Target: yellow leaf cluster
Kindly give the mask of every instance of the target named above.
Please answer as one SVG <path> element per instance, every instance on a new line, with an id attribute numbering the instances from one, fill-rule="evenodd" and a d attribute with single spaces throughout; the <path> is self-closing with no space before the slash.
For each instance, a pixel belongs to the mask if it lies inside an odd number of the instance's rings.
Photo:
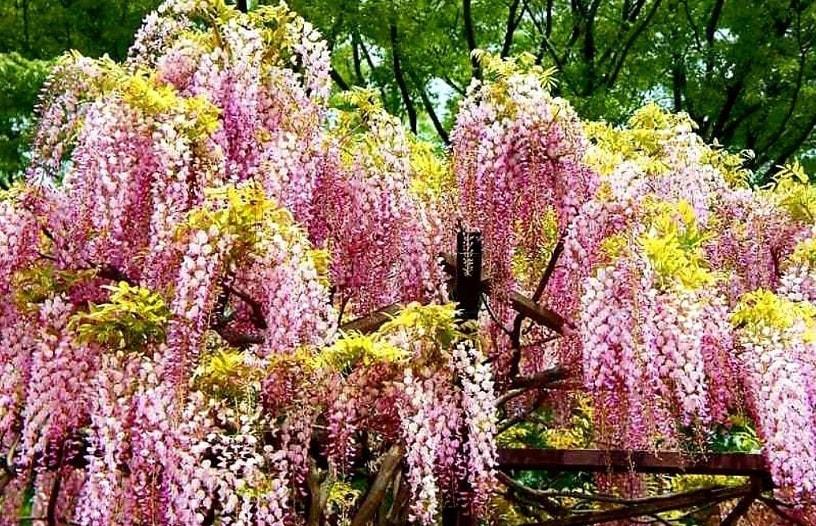
<path id="1" fill-rule="evenodd" d="M 656 273 L 662 287 L 668 288 L 674 284 L 686 290 L 694 290 L 712 283 L 716 277 L 707 267 L 703 255 L 702 245 L 708 238 L 707 234 L 700 230 L 697 224 L 693 208 L 687 201 L 682 200 L 676 203 L 661 202 L 654 204 L 654 210 L 650 219 L 650 227 L 646 233 L 640 237 L 639 242 Z"/>
<path id="2" fill-rule="evenodd" d="M 260 381 L 264 373 L 263 369 L 250 363 L 245 353 L 231 348 L 217 350 L 204 357 L 195 371 L 193 377 L 196 387 L 203 392 L 213 397 L 237 400 L 245 396 L 256 382 Z"/>
<path id="3" fill-rule="evenodd" d="M 408 364 L 416 359 L 423 360 L 434 359 L 443 350 L 449 349 L 455 342 L 465 337 L 457 324 L 455 304 L 442 305 L 411 303 L 403 308 L 392 318 L 371 334 L 362 334 L 358 332 L 345 333 L 331 345 L 322 349 L 310 359 L 308 365 L 313 368 L 327 368 L 335 371 L 346 372 L 356 365 L 368 366 L 377 363 Z M 429 350 L 428 356 L 415 356 L 413 352 L 393 342 L 407 341 L 420 348 Z"/>
<path id="4" fill-rule="evenodd" d="M 312 366 L 316 368 L 326 368 L 337 371 L 347 371 L 355 365 L 360 364 L 367 366 L 377 363 L 404 363 L 410 358 L 410 354 L 405 350 L 397 347 L 385 340 L 377 333 L 369 335 L 355 332 L 345 334 L 331 345 L 321 350 L 317 355 L 312 358 Z"/>
<path id="5" fill-rule="evenodd" d="M 772 194 L 783 208 L 788 212 L 792 219 L 812 223 L 816 222 L 816 187 L 810 184 L 808 177 L 798 160 L 793 163 L 781 166 L 775 176 L 775 184 Z"/>
<path id="6" fill-rule="evenodd" d="M 115 350 L 142 351 L 149 343 L 164 341 L 166 327 L 170 320 L 171 314 L 162 297 L 149 289 L 139 286 L 132 286 L 125 282 L 120 282 L 114 286 L 104 287 L 111 291 L 109 302 L 98 305 L 91 304 L 89 311 L 75 314 L 68 324 L 76 333 L 81 341 L 94 342 Z"/>
<path id="7" fill-rule="evenodd" d="M 350 508 L 362 494 L 361 490 L 353 487 L 352 485 L 344 481 L 336 480 L 330 486 L 328 494 L 327 503 L 332 510 L 345 510 Z"/>
<path id="8" fill-rule="evenodd" d="M 816 339 L 816 323 L 813 318 L 816 314 L 816 306 L 807 301 L 799 302 L 791 300 L 764 289 L 760 289 L 743 294 L 731 317 L 731 321 L 734 325 L 759 334 L 766 328 L 771 328 L 783 331 L 792 327 L 799 322 L 803 322 L 806 329 L 806 337 L 810 340 Z"/>
<path id="9" fill-rule="evenodd" d="M 262 187 L 258 184 L 245 184 L 239 186 L 229 185 L 205 190 L 206 199 L 205 203 L 191 212 L 179 233 L 183 234 L 192 229 L 205 231 L 215 228 L 223 235 L 233 237 L 233 254 L 239 254 L 254 250 L 259 244 L 272 235 L 280 236 L 289 243 L 307 242 L 305 234 L 296 223 L 291 213 L 267 197 Z M 325 277 L 328 255 L 321 251 L 310 251 L 309 255 L 316 257 L 315 266 L 322 265 Z"/>
<path id="10" fill-rule="evenodd" d="M 182 129 L 189 139 L 195 141 L 205 138 L 215 132 L 219 125 L 220 109 L 202 96 L 185 97 L 179 94 L 172 85 L 161 82 L 155 74 L 139 71 L 133 73 L 125 71 L 122 67 L 114 63 L 104 62 L 106 74 L 100 79 L 100 86 L 103 93 L 116 93 L 131 107 L 153 116 L 162 115 L 179 116 Z"/>
<path id="11" fill-rule="evenodd" d="M 456 189 L 456 181 L 450 164 L 438 155 L 431 144 L 421 140 L 415 139 L 410 141 L 410 162 L 412 170 L 411 188 L 415 195 L 433 201 L 445 195 L 449 195 Z"/>
<path id="12" fill-rule="evenodd" d="M 809 237 L 796 245 L 792 254 L 788 257 L 787 262 L 796 265 L 802 265 L 811 269 L 816 267 L 816 237 Z"/>
<path id="13" fill-rule="evenodd" d="M 456 341 L 464 337 L 457 323 L 455 304 L 451 303 L 439 305 L 435 304 L 423 305 L 416 302 L 412 302 L 399 311 L 397 315 L 387 322 L 379 329 L 378 334 L 387 336 L 404 332 L 410 335 L 412 340 L 424 340 L 432 342 L 438 346 L 445 348 L 449 347 Z"/>
<path id="14" fill-rule="evenodd" d="M 647 175 L 663 175 L 668 173 L 670 161 L 666 157 L 665 145 L 672 139 L 697 127 L 689 116 L 683 113 L 676 114 L 665 110 L 655 103 L 649 103 L 636 111 L 624 127 L 616 127 L 604 122 L 588 122 L 583 125 L 585 133 L 595 147 L 587 149 L 584 161 L 602 175 L 609 175 L 623 162 L 631 162 Z M 729 153 L 717 145 L 706 145 L 700 139 L 696 146 L 699 150 L 701 163 L 710 165 L 721 173 L 726 181 L 733 186 L 746 186 L 749 173 L 744 167 L 745 155 Z"/>

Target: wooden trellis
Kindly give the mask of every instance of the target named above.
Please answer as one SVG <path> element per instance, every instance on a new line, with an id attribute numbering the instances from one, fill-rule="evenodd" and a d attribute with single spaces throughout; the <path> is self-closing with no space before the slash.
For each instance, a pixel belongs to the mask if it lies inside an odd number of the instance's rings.
<path id="1" fill-rule="evenodd" d="M 525 526 L 582 526 L 639 518 L 658 524 L 668 524 L 657 515 L 669 511 L 706 508 L 729 501 L 737 501 L 721 522 L 721 526 L 735 526 L 754 503 L 760 502 L 785 521 L 798 526 L 807 526 L 785 509 L 785 505 L 767 494 L 774 488 L 768 466 L 762 455 L 743 453 L 706 454 L 695 459 L 676 451 L 648 451 L 614 450 L 506 448 L 499 450 L 499 478 L 508 492 L 526 504 L 536 506 L 553 518 L 531 523 Z M 683 474 L 718 475 L 745 477 L 745 483 L 735 486 L 716 486 L 684 492 L 628 499 L 609 495 L 586 495 L 568 492 L 546 491 L 524 486 L 507 473 L 519 470 L 533 470 L 559 472 Z M 557 366 L 532 376 L 519 376 L 520 347 L 519 334 L 523 321 L 528 320 L 543 326 L 558 334 L 563 334 L 568 322 L 556 312 L 538 304 L 562 249 L 560 242 L 556 247 L 534 295 L 530 298 L 514 291 L 508 298 L 516 315 L 511 339 L 515 350 L 507 399 L 530 389 L 556 387 L 567 379 L 566 372 Z M 481 273 L 481 241 L 477 235 L 459 233 L 456 256 L 442 255 L 443 265 L 450 276 L 451 298 L 458 302 L 465 319 L 473 319 L 478 311 L 480 298 L 490 292 L 490 280 Z M 373 332 L 402 307 L 395 303 L 344 325 L 344 331 Z M 477 523 L 479 518 L 470 516 L 469 510 L 452 508 L 443 512 L 443 526 L 470 526 Z M 573 513 L 559 504 L 556 499 L 565 497 L 604 504 L 598 510 Z M 505 422 L 503 430 L 524 419 L 523 415 Z"/>

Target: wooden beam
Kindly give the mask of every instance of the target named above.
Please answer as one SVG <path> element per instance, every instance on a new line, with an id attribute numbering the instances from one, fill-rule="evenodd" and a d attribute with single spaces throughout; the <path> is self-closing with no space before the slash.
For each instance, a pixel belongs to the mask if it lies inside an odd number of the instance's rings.
<path id="1" fill-rule="evenodd" d="M 567 323 L 559 314 L 547 308 L 541 306 L 517 292 L 512 292 L 510 298 L 512 307 L 520 314 L 533 321 L 550 329 L 559 334 L 564 334 Z"/>
<path id="2" fill-rule="evenodd" d="M 571 449 L 505 448 L 498 451 L 500 468 L 504 469 L 605 472 L 631 472 L 680 474 L 684 473 L 756 477 L 766 483 L 770 478 L 766 460 L 760 454 L 734 453 L 708 454 L 702 458 L 694 459 L 675 451 L 666 451 L 652 452 L 648 451 Z"/>
<path id="3" fill-rule="evenodd" d="M 364 334 L 374 332 L 396 315 L 403 306 L 402 304 L 395 303 L 374 311 L 363 317 L 351 321 L 340 326 L 340 329 L 345 332 L 359 332 Z"/>
<path id="4" fill-rule="evenodd" d="M 512 308 L 521 315 L 533 321 L 550 329 L 559 334 L 563 334 L 568 324 L 562 316 L 555 312 L 538 304 L 534 301 L 518 292 L 515 291 L 510 294 L 510 300 Z M 455 257 L 450 254 L 442 254 L 444 270 L 451 275 L 455 275 L 456 269 Z M 484 294 L 489 294 L 491 283 L 489 277 L 483 274 L 481 282 Z"/>
<path id="5" fill-rule="evenodd" d="M 751 478 L 751 491 L 742 498 L 733 508 L 722 522 L 720 526 L 736 526 L 742 516 L 743 517 L 747 513 L 753 503 L 762 492 L 763 486 L 762 482 L 755 478 Z"/>
<path id="6" fill-rule="evenodd" d="M 743 486 L 733 487 L 718 487 L 708 488 L 677 494 L 664 495 L 631 500 L 633 504 L 609 510 L 588 513 L 566 517 L 561 517 L 541 522 L 528 524 L 524 526 L 585 526 L 646 516 L 651 516 L 663 512 L 694 507 L 707 504 L 714 504 L 725 501 L 746 496 L 753 491 L 751 483 Z"/>

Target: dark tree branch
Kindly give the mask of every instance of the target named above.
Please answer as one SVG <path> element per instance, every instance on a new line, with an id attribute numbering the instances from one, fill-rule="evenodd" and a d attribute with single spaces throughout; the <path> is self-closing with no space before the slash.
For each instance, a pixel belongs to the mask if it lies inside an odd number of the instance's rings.
<path id="1" fill-rule="evenodd" d="M 410 93 L 401 64 L 399 42 L 396 21 L 392 20 L 389 27 L 390 33 L 390 39 L 392 50 L 392 64 L 395 77 L 408 117 L 411 131 L 416 134 L 417 132 L 417 113 L 412 99 Z"/>
<path id="2" fill-rule="evenodd" d="M 48 501 L 46 515 L 46 520 L 47 526 L 57 526 L 57 509 L 58 499 L 61 488 L 62 467 L 64 460 L 64 443 L 60 448 L 58 459 L 58 466 L 54 475 L 54 479 Z"/>
<path id="3" fill-rule="evenodd" d="M 456 91 L 459 95 L 464 96 L 466 95 L 466 91 L 464 87 L 460 85 L 453 80 L 447 76 L 443 76 L 442 79 L 446 84 Z"/>
<path id="4" fill-rule="evenodd" d="M 544 492 L 529 487 L 517 481 L 503 472 L 498 472 L 497 477 L 500 482 L 522 497 L 545 510 L 548 514 L 558 517 L 566 515 L 568 510 L 562 506 L 552 498 Z"/>
<path id="5" fill-rule="evenodd" d="M 585 95 L 590 95 L 594 92 L 595 86 L 596 68 L 596 61 L 595 26 L 597 12 L 600 5 L 600 0 L 593 0 L 586 11 L 584 18 L 585 26 L 584 30 L 583 53 L 583 61 L 587 70 L 585 91 Z"/>
<path id="6" fill-rule="evenodd" d="M 732 488 L 714 487 L 677 494 L 671 494 L 630 500 L 630 504 L 616 509 L 588 513 L 577 516 L 564 517 L 528 525 L 529 526 L 584 526 L 653 515 L 667 511 L 692 507 L 710 503 L 712 504 L 743 497 L 752 491 L 752 485 L 748 485 Z"/>
<path id="7" fill-rule="evenodd" d="M 339 88 L 344 91 L 349 90 L 350 86 L 348 82 L 344 79 L 342 77 L 338 71 L 332 66 L 330 73 L 331 77 Z"/>
<path id="8" fill-rule="evenodd" d="M 687 83 L 686 72 L 685 68 L 682 63 L 682 59 L 678 53 L 674 53 L 672 56 L 672 82 L 674 111 L 677 112 L 681 112 L 683 105 L 683 95 L 685 91 Z"/>
<path id="9" fill-rule="evenodd" d="M 360 48 L 360 38 L 358 33 L 355 30 L 352 34 L 352 51 L 353 65 L 354 69 L 357 79 L 358 84 L 364 84 L 365 82 L 362 71 L 361 63 Z"/>
<path id="10" fill-rule="evenodd" d="M 259 302 L 254 299 L 246 293 L 237 289 L 230 285 L 224 284 L 224 288 L 228 293 L 233 294 L 240 299 L 250 307 L 252 315 L 252 321 L 254 325 L 260 329 L 266 329 L 267 325 L 263 311 L 263 310 Z"/>
<path id="11" fill-rule="evenodd" d="M 402 446 L 394 444 L 384 456 L 378 473 L 374 481 L 368 491 L 360 507 L 351 522 L 351 526 L 364 526 L 370 523 L 378 509 L 386 494 L 386 491 L 398 468 L 402 459 L 404 452 Z"/>
<path id="12" fill-rule="evenodd" d="M 513 328 L 510 335 L 512 347 L 514 351 L 511 361 L 509 372 L 509 377 L 513 378 L 518 375 L 521 359 L 521 329 L 525 316 L 520 313 L 515 317 Z M 563 239 L 560 239 L 554 248 L 544 272 L 534 293 L 531 301 L 537 304 L 543 294 L 555 269 L 558 260 L 563 251 Z"/>
<path id="13" fill-rule="evenodd" d="M 480 65 L 473 53 L 477 48 L 475 33 L 473 22 L 471 4 L 471 0 L 463 0 L 464 31 L 472 67 L 472 76 L 478 79 L 482 78 Z"/>
<path id="14" fill-rule="evenodd" d="M 747 119 L 756 113 L 760 109 L 765 106 L 760 102 L 758 102 L 748 106 L 740 115 L 735 118 L 732 118 L 729 122 L 723 129 L 720 135 L 720 142 L 726 144 L 730 142 L 740 125 Z"/>
<path id="15" fill-rule="evenodd" d="M 725 0 L 716 0 L 715 4 L 711 10 L 710 16 L 705 29 L 706 41 L 710 49 L 713 45 L 717 27 L 721 15 Z"/>
<path id="16" fill-rule="evenodd" d="M 772 511 L 778 516 L 791 523 L 797 526 L 809 526 L 808 524 L 783 509 L 776 500 L 760 496 L 758 500 Z"/>
<path id="17" fill-rule="evenodd" d="M 740 519 L 750 508 L 752 504 L 760 494 L 762 489 L 762 484 L 757 479 L 752 479 L 751 482 L 752 487 L 751 492 L 744 496 L 730 512 L 722 522 L 720 526 L 736 526 Z"/>
<path id="18" fill-rule="evenodd" d="M 91 269 L 96 269 L 98 277 L 116 282 L 124 282 L 130 285 L 137 285 L 136 281 L 117 268 L 109 264 L 99 265 L 95 265 L 91 264 Z"/>
<path id="19" fill-rule="evenodd" d="M 552 383 L 565 379 L 567 376 L 567 372 L 564 368 L 556 366 L 545 370 L 530 376 L 516 378 L 511 381 L 511 388 L 528 389 L 545 387 Z"/>
<path id="20" fill-rule="evenodd" d="M 309 491 L 310 498 L 307 521 L 307 526 L 320 526 L 331 485 L 331 478 L 325 473 L 321 473 L 316 464 L 315 460 L 309 457 L 309 469 L 307 477 L 307 484 Z"/>
<path id="21" fill-rule="evenodd" d="M 517 15 L 520 5 L 520 0 L 511 0 L 506 25 L 505 34 L 500 55 L 503 59 L 509 56 L 513 42 L 514 34 L 520 19 Z"/>
<path id="22" fill-rule="evenodd" d="M 775 171 L 777 166 L 786 164 L 790 158 L 809 137 L 816 126 L 816 112 L 813 113 L 805 125 L 801 128 L 799 133 L 779 152 L 773 165 L 768 167 L 765 176 L 767 180 Z"/>
<path id="23" fill-rule="evenodd" d="M 437 133 L 446 146 L 449 144 L 449 136 L 447 131 L 440 120 L 434 108 L 433 104 L 423 86 L 416 79 L 414 82 L 418 91 L 425 110 L 429 116 Z"/>
<path id="24" fill-rule="evenodd" d="M 763 151 L 767 153 L 759 159 L 760 164 L 767 160 L 767 154 L 771 149 L 783 135 L 793 115 L 800 96 L 801 90 L 803 84 L 807 58 L 812 44 L 809 42 L 803 45 L 801 41 L 801 17 L 797 13 L 797 38 L 799 41 L 799 55 L 797 75 L 794 87 L 793 95 L 785 115 L 779 125 L 771 135 Z"/>
<path id="25" fill-rule="evenodd" d="M 702 53 L 703 48 L 700 35 L 700 31 L 697 25 L 692 16 L 691 9 L 688 0 L 681 0 L 684 7 L 684 13 L 688 24 L 692 31 L 694 38 L 696 49 Z"/>
<path id="26" fill-rule="evenodd" d="M 523 422 L 543 404 L 545 400 L 545 394 L 543 390 L 536 393 L 533 403 L 529 405 L 522 411 L 514 415 L 499 423 L 497 431 L 497 434 L 500 434 L 517 424 Z"/>
<path id="27" fill-rule="evenodd" d="M 628 55 L 635 43 L 651 22 L 657 12 L 662 0 L 654 0 L 649 11 L 641 23 L 637 25 L 635 29 L 631 34 L 620 51 L 614 58 L 614 67 L 607 77 L 606 85 L 611 88 L 615 83 L 622 69 Z"/>
<path id="28" fill-rule="evenodd" d="M 713 126 L 710 127 L 710 132 L 706 134 L 709 141 L 719 136 L 724 128 L 729 117 L 734 108 L 741 93 L 745 86 L 745 77 L 747 74 L 747 67 L 746 71 L 737 79 L 735 83 L 730 84 L 726 89 L 726 98 L 715 121 L 713 121 Z"/>

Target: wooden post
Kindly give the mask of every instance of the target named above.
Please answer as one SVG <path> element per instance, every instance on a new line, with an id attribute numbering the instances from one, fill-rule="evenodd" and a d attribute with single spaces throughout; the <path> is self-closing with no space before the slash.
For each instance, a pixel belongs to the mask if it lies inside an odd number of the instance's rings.
<path id="1" fill-rule="evenodd" d="M 481 303 L 482 285 L 481 281 L 482 269 L 482 242 L 481 233 L 477 231 L 470 232 L 460 229 L 457 235 L 456 267 L 452 299 L 457 302 L 461 321 L 477 320 Z"/>
<path id="2" fill-rule="evenodd" d="M 478 319 L 481 306 L 482 282 L 482 240 L 480 232 L 460 229 L 457 234 L 457 243 L 456 262 L 451 299 L 457 303 L 458 319 L 463 323 Z M 471 510 L 457 497 L 468 492 L 469 488 L 466 480 L 459 480 L 453 502 L 442 510 L 442 526 L 471 526 L 476 524 L 476 518 L 472 516 Z M 466 428 L 463 432 L 462 448 L 467 441 Z"/>

